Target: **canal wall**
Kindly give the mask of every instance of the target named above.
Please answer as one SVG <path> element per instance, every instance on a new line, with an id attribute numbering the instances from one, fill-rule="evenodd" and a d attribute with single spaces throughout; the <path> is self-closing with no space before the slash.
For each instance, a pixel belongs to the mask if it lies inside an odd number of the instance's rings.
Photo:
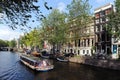
<path id="1" fill-rule="evenodd" d="M 110 60 L 100 59 L 96 59 L 88 57 L 84 57 L 78 56 L 77 57 L 73 57 L 68 60 L 71 62 L 73 62 L 83 64 L 94 66 L 99 67 L 111 69 L 118 70 L 120 70 L 120 60 Z"/>

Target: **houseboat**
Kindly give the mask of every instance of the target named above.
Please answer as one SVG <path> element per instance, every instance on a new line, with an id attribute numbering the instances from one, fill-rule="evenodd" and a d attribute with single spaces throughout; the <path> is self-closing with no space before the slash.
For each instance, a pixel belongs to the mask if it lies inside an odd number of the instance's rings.
<path id="1" fill-rule="evenodd" d="M 46 71 L 50 70 L 54 68 L 54 66 L 50 60 L 46 59 L 41 59 L 32 55 L 29 55 L 24 54 L 20 55 L 20 61 L 22 62 L 29 67 L 34 70 L 41 71 Z"/>

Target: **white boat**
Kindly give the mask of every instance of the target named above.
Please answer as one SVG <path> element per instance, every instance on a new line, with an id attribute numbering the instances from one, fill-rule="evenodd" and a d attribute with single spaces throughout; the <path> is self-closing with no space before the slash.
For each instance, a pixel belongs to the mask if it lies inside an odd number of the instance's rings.
<path id="1" fill-rule="evenodd" d="M 29 67 L 34 70 L 41 71 L 46 71 L 50 70 L 54 68 L 54 66 L 49 60 L 45 59 L 41 59 L 37 57 L 35 57 L 31 55 L 21 55 L 20 58 L 21 63 L 22 62 Z"/>
<path id="2" fill-rule="evenodd" d="M 59 61 L 67 62 L 70 61 L 66 58 L 62 56 L 61 57 L 57 57 L 58 62 Z"/>
<path id="3" fill-rule="evenodd" d="M 44 58 L 48 59 L 50 56 L 49 52 L 47 50 L 43 49 L 41 52 L 41 55 L 39 55 L 43 58 Z"/>
<path id="4" fill-rule="evenodd" d="M 49 57 L 50 56 L 41 55 L 42 58 L 44 58 L 48 59 Z"/>

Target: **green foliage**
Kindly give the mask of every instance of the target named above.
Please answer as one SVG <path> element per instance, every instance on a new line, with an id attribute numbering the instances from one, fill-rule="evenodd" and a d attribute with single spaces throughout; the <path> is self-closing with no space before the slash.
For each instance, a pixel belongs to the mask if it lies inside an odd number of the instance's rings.
<path id="1" fill-rule="evenodd" d="M 72 0 L 71 5 L 70 3 L 67 7 L 69 11 L 69 20 L 68 18 L 69 22 L 70 25 L 67 26 L 71 26 L 71 24 L 74 28 L 73 32 L 74 34 L 74 39 L 78 38 L 79 36 L 80 38 L 80 33 L 82 35 L 86 35 L 82 32 L 84 31 L 76 31 L 78 28 L 80 30 L 81 28 L 81 30 L 87 26 L 88 26 L 89 23 L 91 23 L 92 19 L 90 11 L 91 7 L 89 4 L 88 0 Z"/>
<path id="2" fill-rule="evenodd" d="M 8 47 L 9 45 L 8 41 L 5 41 L 0 39 L 0 47 Z"/>
<path id="3" fill-rule="evenodd" d="M 51 43 L 56 43 L 54 44 L 60 43 L 64 43 L 65 42 L 66 32 L 65 34 L 66 30 L 65 22 L 66 14 L 65 13 L 61 13 L 58 9 L 56 9 L 52 10 L 52 11 L 48 16 L 47 18 L 42 21 L 42 27 L 43 25 L 44 34 L 43 32 L 44 36 L 43 35 L 44 39 L 46 39 Z"/>
<path id="4" fill-rule="evenodd" d="M 42 0 L 1 0 L 0 3 L 0 12 L 5 13 L 3 14 L 7 16 L 4 18 L 4 20 L 8 25 L 9 23 L 9 26 L 13 29 L 17 29 L 21 28 L 19 29 L 24 30 L 27 28 L 32 28 L 27 25 L 27 24 L 31 22 L 31 23 L 33 22 L 34 24 L 34 22 L 43 18 L 45 18 L 44 14 L 40 11 L 40 6 L 38 6 L 38 2 Z M 52 7 L 48 7 L 47 2 L 44 2 L 44 7 L 48 10 L 52 9 Z"/>
<path id="5" fill-rule="evenodd" d="M 88 0 L 72 0 L 71 5 L 70 3 L 67 7 L 69 11 L 69 18 L 72 19 L 79 17 L 80 18 L 83 20 L 86 19 L 91 13 L 90 12 L 91 6 L 89 4 Z M 83 22 L 84 22 L 85 21 L 83 21 Z"/>
<path id="6" fill-rule="evenodd" d="M 39 28 L 35 28 L 35 29 L 28 33 L 24 34 L 24 36 L 22 36 L 20 40 L 20 45 L 21 43 L 22 47 L 33 47 L 34 45 L 34 47 L 42 45 L 39 43 L 41 43 L 40 30 Z"/>
<path id="7" fill-rule="evenodd" d="M 96 46 L 92 46 L 91 50 L 95 50 L 96 48 Z"/>
<path id="8" fill-rule="evenodd" d="M 120 13 L 120 0 L 116 0 L 115 3 L 116 13 Z"/>
<path id="9" fill-rule="evenodd" d="M 10 42 L 9 40 L 9 47 L 13 47 L 11 48 L 16 47 L 16 41 L 15 40 L 11 40 Z"/>
<path id="10" fill-rule="evenodd" d="M 68 16 L 66 13 L 61 12 L 57 9 L 52 10 L 50 14 L 45 18 L 41 19 L 42 20 L 41 24 L 42 26 L 41 28 L 37 28 L 33 30 L 27 34 L 24 35 L 21 40 L 21 44 L 24 44 L 26 46 L 32 46 L 43 45 L 44 40 L 48 40 L 49 43 L 54 44 L 62 44 L 66 43 L 67 39 L 66 37 L 67 37 L 68 26 L 70 26 L 66 21 L 66 19 L 70 21 L 74 19 L 76 19 L 76 24 L 80 26 L 76 26 L 79 27 L 85 26 L 92 20 L 89 18 L 90 14 L 90 5 L 88 4 L 88 0 L 73 0 L 73 1 L 69 6 L 68 4 L 69 14 L 69 19 Z"/>
<path id="11" fill-rule="evenodd" d="M 116 12 L 112 12 L 108 15 L 109 21 L 107 28 L 108 32 L 116 38 L 120 38 L 120 0 L 116 0 L 115 3 Z"/>

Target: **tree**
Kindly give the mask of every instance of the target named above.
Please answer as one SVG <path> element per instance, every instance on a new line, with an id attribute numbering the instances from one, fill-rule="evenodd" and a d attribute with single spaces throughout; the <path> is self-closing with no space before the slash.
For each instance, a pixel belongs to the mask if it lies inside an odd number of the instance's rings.
<path id="1" fill-rule="evenodd" d="M 0 47 L 8 47 L 8 41 L 4 41 L 0 39 Z"/>
<path id="2" fill-rule="evenodd" d="M 40 46 L 40 37 L 39 30 L 40 29 L 36 28 L 30 32 L 28 36 L 29 36 L 29 39 L 31 43 L 30 45 L 35 47 Z"/>
<path id="3" fill-rule="evenodd" d="M 41 34 L 38 33 L 38 29 L 34 29 L 28 33 L 24 34 L 25 35 L 21 37 L 20 42 L 21 45 L 24 45 L 24 47 L 33 47 L 34 46 L 35 47 L 40 45 L 40 41 L 39 36 Z"/>
<path id="4" fill-rule="evenodd" d="M 7 16 L 3 18 L 5 19 L 4 20 L 8 25 L 9 23 L 9 25 L 12 29 L 16 29 L 20 27 L 21 30 L 23 30 L 27 28 L 25 27 L 30 28 L 32 27 L 27 26 L 27 23 L 31 22 L 35 22 L 37 18 L 37 20 L 39 20 L 43 18 L 45 18 L 45 17 L 40 10 L 40 6 L 38 6 L 37 2 L 38 4 L 39 0 L 1 0 L 0 3 L 0 12 L 1 12 Z M 51 8 L 53 7 L 48 7 L 47 2 L 44 2 L 44 5 L 47 10 L 53 9 Z"/>
<path id="5" fill-rule="evenodd" d="M 73 25 L 74 26 L 74 34 L 75 38 L 73 39 L 78 38 L 78 35 L 81 34 L 81 35 L 84 33 L 80 32 L 82 33 L 78 33 L 79 31 L 76 32 L 75 28 L 76 29 L 78 29 L 86 27 L 91 21 L 92 17 L 91 19 L 91 13 L 90 12 L 91 6 L 89 4 L 89 0 L 72 0 L 71 4 L 67 5 L 67 9 L 69 10 L 69 16 L 68 20 L 70 25 L 67 26 L 69 26 Z"/>
<path id="6" fill-rule="evenodd" d="M 53 46 L 57 45 L 62 44 L 65 42 L 66 36 L 66 28 L 65 24 L 66 14 L 65 13 L 61 13 L 58 9 L 56 9 L 52 10 L 52 12 L 47 16 L 49 17 L 45 17 L 47 18 L 42 21 L 42 26 L 44 30 L 44 38 L 48 40 L 52 45 L 53 43 Z"/>
<path id="7" fill-rule="evenodd" d="M 15 40 L 11 40 L 9 43 L 9 47 L 13 47 L 12 48 L 16 47 L 16 41 Z"/>
<path id="8" fill-rule="evenodd" d="M 119 39 L 120 37 L 120 0 L 116 0 L 115 3 L 115 11 L 116 9 L 115 13 L 113 10 L 108 16 L 109 22 L 107 26 L 105 27 L 107 27 L 107 31 L 115 38 Z"/>
<path id="9" fill-rule="evenodd" d="M 71 4 L 67 5 L 67 9 L 69 10 L 69 18 L 72 19 L 79 17 L 83 20 L 86 19 L 86 16 L 87 18 L 90 14 L 90 12 L 91 6 L 90 6 L 88 1 L 90 0 L 72 0 Z M 83 22 L 84 22 L 85 21 L 83 21 Z"/>
<path id="10" fill-rule="evenodd" d="M 67 25 L 69 28 L 68 34 L 70 35 L 69 38 L 68 44 L 69 46 L 73 46 L 73 45 L 77 46 L 77 42 L 79 38 L 80 39 L 83 37 L 87 37 L 88 35 L 89 34 L 85 32 L 86 26 L 87 28 L 89 23 L 90 24 L 92 20 L 91 14 L 90 11 L 91 7 L 89 3 L 89 0 L 72 0 L 72 2 L 68 5 L 67 6 L 68 12 L 69 10 L 68 25 Z"/>

